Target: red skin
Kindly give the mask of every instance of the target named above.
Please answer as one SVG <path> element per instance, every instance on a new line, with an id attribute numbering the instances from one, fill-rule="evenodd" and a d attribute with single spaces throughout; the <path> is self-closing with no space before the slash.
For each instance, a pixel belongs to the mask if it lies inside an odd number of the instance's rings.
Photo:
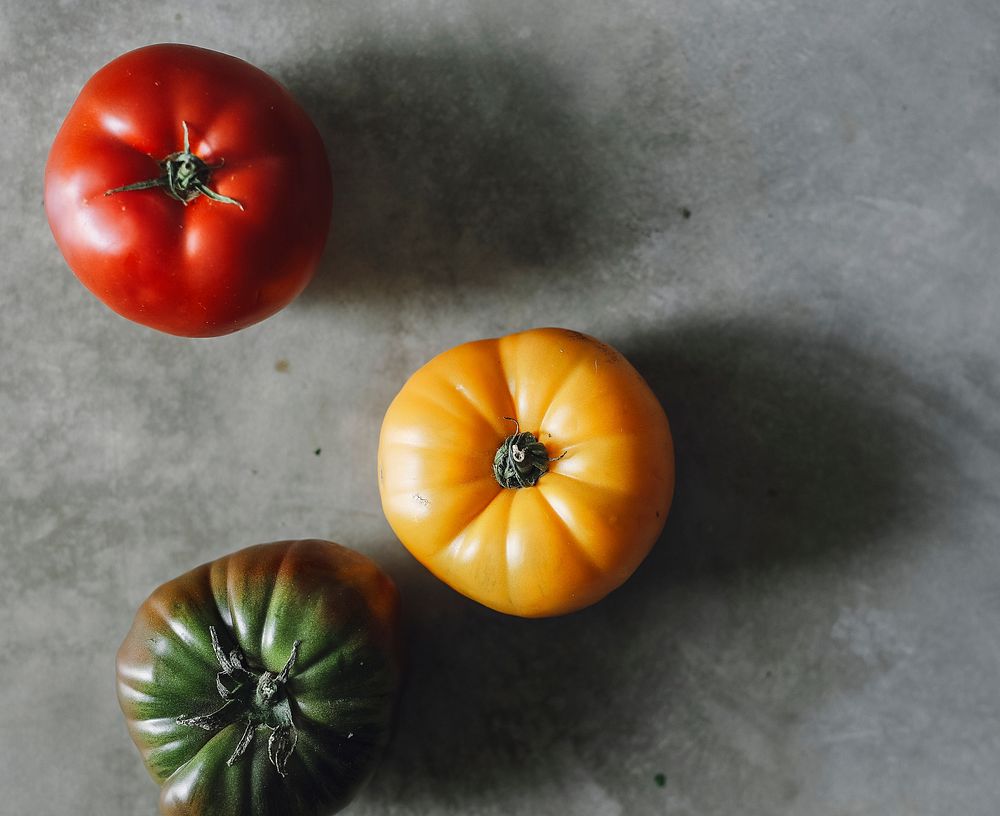
<path id="1" fill-rule="evenodd" d="M 288 92 L 267 74 L 235 57 L 191 46 L 164 44 L 140 48 L 111 61 L 88 81 L 68 114 L 52 146 L 45 172 L 45 208 L 55 240 L 72 270 L 91 292 L 123 317 L 171 334 L 194 337 L 224 335 L 255 323 L 282 309 L 303 290 L 313 275 L 327 238 L 332 200 L 330 173 L 323 143 L 314 125 Z M 191 152 L 210 165 L 225 164 L 211 173 L 208 187 L 243 204 L 244 209 L 200 195 L 186 206 L 160 188 L 104 194 L 110 189 L 161 176 L 159 161 L 183 148 L 183 121 L 189 126 Z"/>

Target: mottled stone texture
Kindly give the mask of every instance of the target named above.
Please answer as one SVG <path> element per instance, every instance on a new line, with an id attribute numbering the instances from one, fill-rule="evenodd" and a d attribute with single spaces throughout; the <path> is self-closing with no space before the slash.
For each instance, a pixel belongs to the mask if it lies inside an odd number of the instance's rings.
<path id="1" fill-rule="evenodd" d="M 408 615 L 409 680 L 392 752 L 351 813 L 403 816 L 597 815 L 995 816 L 1000 795 L 1000 98 L 1000 5 L 994 0 L 403 0 L 288 3 L 0 1 L 0 234 L 5 259 L 0 280 L 0 813 L 149 815 L 156 795 L 127 736 L 114 696 L 113 656 L 138 604 L 158 582 L 241 545 L 287 537 L 326 536 L 376 557 L 399 581 Z M 397 544 L 381 514 L 374 479 L 380 416 L 407 374 L 438 351 L 468 339 L 552 323 L 595 334 L 625 351 L 659 393 L 676 430 L 679 490 L 662 540 L 631 582 L 596 607 L 568 618 L 533 622 L 505 618 L 477 607 L 431 579 Z M 105 310 L 70 275 L 51 240 L 41 206 L 42 168 L 50 140 L 83 81 L 118 52 L 159 40 L 180 40 L 232 52 L 272 72 L 297 94 L 324 132 L 338 182 L 332 243 L 317 281 L 286 312 L 234 337 L 184 342 L 127 323 Z"/>

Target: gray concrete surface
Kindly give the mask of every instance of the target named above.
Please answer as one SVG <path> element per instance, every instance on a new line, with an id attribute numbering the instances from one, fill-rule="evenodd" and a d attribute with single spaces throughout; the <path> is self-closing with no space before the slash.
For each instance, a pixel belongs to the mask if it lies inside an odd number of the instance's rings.
<path id="1" fill-rule="evenodd" d="M 326 536 L 375 556 L 396 578 L 406 598 L 410 676 L 394 747 L 351 814 L 563 814 L 995 816 L 1000 806 L 1000 139 L 1000 7 L 995 0 L 556 0 L 347 0 L 335 3 L 59 2 L 0 1 L 0 228 L 4 258 L 0 295 L 0 814 L 151 814 L 156 794 L 123 727 L 114 694 L 113 655 L 137 605 L 158 582 L 236 547 L 284 537 Z M 373 459 L 382 412 L 407 375 L 430 356 L 458 342 L 538 325 L 564 325 L 594 334 L 623 349 L 652 382 L 674 423 L 679 471 L 675 508 L 660 544 L 629 584 L 598 606 L 566 618 L 526 623 L 486 612 L 429 578 L 395 541 L 379 510 Z M 180 341 L 130 324 L 108 312 L 72 278 L 51 239 L 41 206 L 42 168 L 51 139 L 83 81 L 119 52 L 169 39 L 230 51 L 270 71 L 296 92 L 324 132 L 338 181 L 333 240 L 319 277 L 293 306 L 257 327 L 218 341 Z"/>

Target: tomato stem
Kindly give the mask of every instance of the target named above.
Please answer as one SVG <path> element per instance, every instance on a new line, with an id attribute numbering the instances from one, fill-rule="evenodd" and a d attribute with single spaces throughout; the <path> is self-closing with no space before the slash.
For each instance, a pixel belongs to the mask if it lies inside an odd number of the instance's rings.
<path id="1" fill-rule="evenodd" d="M 287 775 L 286 765 L 295 747 L 297 736 L 287 692 L 284 687 L 297 659 L 301 641 L 297 640 L 293 643 L 289 657 L 280 672 L 263 671 L 259 675 L 245 667 L 245 656 L 238 647 L 227 654 L 220 644 L 215 626 L 210 626 L 209 630 L 214 653 L 222 671 L 216 675 L 216 688 L 224 703 L 214 711 L 199 715 L 183 715 L 175 720 L 179 724 L 215 731 L 241 720 L 245 723 L 243 735 L 226 763 L 231 766 L 244 755 L 252 743 L 259 726 L 271 729 L 268 745 L 268 757 L 282 778 Z"/>
<path id="2" fill-rule="evenodd" d="M 558 457 L 550 458 L 544 445 L 531 432 L 521 432 L 518 421 L 510 416 L 503 418 L 515 423 L 515 433 L 506 438 L 496 452 L 493 464 L 493 474 L 499 484 L 504 488 L 520 488 L 534 486 L 542 476 L 548 471 L 550 462 L 561 459 L 565 452 Z"/>
<path id="3" fill-rule="evenodd" d="M 109 196 L 116 193 L 162 187 L 168 195 L 186 205 L 199 195 L 204 195 L 212 200 L 237 206 L 242 210 L 246 209 L 239 201 L 219 193 L 208 186 L 208 180 L 212 170 L 219 169 L 223 164 L 210 165 L 190 151 L 189 136 L 187 123 L 182 120 L 183 134 L 183 149 L 167 156 L 159 164 L 163 172 L 159 177 L 133 183 L 107 190 L 104 196 Z"/>

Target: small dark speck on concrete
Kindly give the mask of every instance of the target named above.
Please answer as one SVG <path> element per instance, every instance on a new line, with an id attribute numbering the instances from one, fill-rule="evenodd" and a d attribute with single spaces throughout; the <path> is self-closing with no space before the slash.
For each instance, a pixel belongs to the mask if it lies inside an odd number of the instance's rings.
<path id="1" fill-rule="evenodd" d="M 770 670 L 766 670 L 765 673 L 765 679 L 771 679 L 774 673 Z"/>
<path id="2" fill-rule="evenodd" d="M 282 373 L 286 373 L 289 371 L 290 367 L 288 360 L 284 359 L 280 359 L 274 364 L 275 371 Z"/>
<path id="3" fill-rule="evenodd" d="M 183 19 L 183 15 L 179 12 L 175 14 L 175 21 L 180 23 Z"/>
<path id="4" fill-rule="evenodd" d="M 680 209 L 680 213 L 685 220 L 690 219 L 692 215 L 692 211 L 687 207 L 683 207 Z"/>
<path id="5" fill-rule="evenodd" d="M 767 493 L 766 495 L 771 498 L 777 497 L 778 493 L 777 489 L 773 488 L 768 488 Z"/>
<path id="6" fill-rule="evenodd" d="M 662 788 L 665 787 L 667 779 L 665 774 L 661 773 L 657 773 L 654 777 L 654 780 L 657 786 Z"/>
<path id="7" fill-rule="evenodd" d="M 253 475 L 258 475 L 258 470 L 256 469 L 251 469 L 252 476 Z"/>
<path id="8" fill-rule="evenodd" d="M 321 453 L 322 448 L 316 448 L 314 452 L 316 456 L 319 456 Z"/>

